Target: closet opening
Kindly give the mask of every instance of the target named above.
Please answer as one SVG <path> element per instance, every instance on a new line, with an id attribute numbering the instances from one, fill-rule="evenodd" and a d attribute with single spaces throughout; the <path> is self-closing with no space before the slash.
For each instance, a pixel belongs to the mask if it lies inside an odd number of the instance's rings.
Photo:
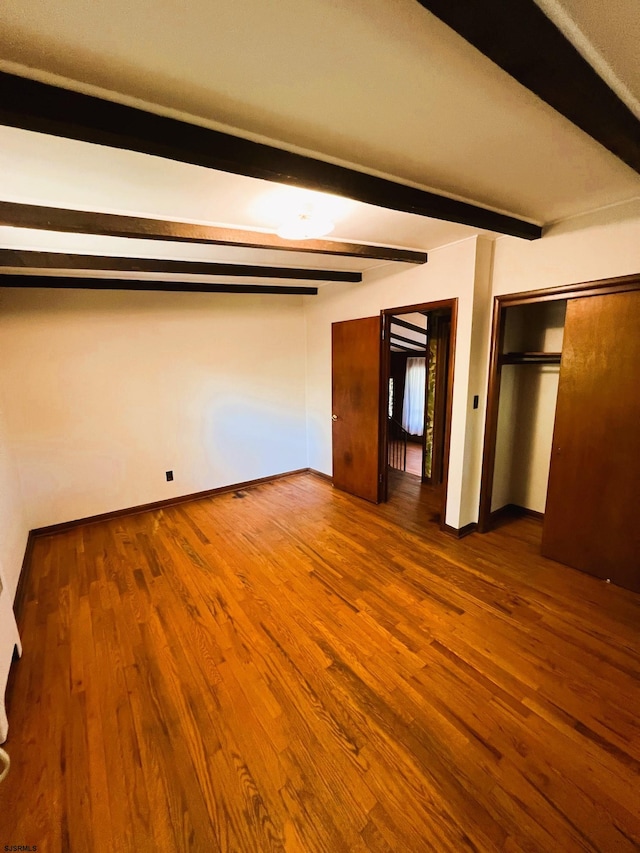
<path id="1" fill-rule="evenodd" d="M 639 547 L 637 508 L 640 497 L 640 397 L 636 394 L 640 372 L 640 275 L 632 275 L 526 293 L 499 296 L 495 298 L 479 520 L 481 533 L 522 513 L 540 518 L 540 555 L 635 591 L 640 591 Z M 528 524 L 528 535 L 535 534 L 534 526 Z"/>
<path id="2" fill-rule="evenodd" d="M 502 338 L 498 360 L 497 391 L 497 420 L 494 463 L 488 527 L 506 523 L 516 516 L 528 515 L 541 519 L 544 515 L 550 466 L 564 327 L 567 300 L 558 300 L 505 307 L 502 318 Z"/>

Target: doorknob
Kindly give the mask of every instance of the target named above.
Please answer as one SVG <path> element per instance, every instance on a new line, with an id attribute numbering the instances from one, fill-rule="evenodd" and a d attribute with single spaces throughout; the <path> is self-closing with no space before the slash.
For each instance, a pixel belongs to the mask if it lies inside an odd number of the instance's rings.
<path id="1" fill-rule="evenodd" d="M 338 420 L 338 416 L 336 414 L 332 414 L 331 418 L 333 422 Z"/>

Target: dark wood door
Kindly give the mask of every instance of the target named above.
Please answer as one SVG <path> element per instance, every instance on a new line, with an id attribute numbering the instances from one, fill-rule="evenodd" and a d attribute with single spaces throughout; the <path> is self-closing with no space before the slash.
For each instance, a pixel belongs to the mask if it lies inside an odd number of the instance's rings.
<path id="1" fill-rule="evenodd" d="M 640 388 L 640 291 L 569 300 L 567 310 L 547 501 L 543 532 L 542 553 L 546 556 L 633 590 L 640 591 Z"/>
<path id="2" fill-rule="evenodd" d="M 380 496 L 380 383 L 381 361 L 381 317 L 374 317 L 332 324 L 332 395 L 333 483 L 337 488 L 377 503 Z"/>

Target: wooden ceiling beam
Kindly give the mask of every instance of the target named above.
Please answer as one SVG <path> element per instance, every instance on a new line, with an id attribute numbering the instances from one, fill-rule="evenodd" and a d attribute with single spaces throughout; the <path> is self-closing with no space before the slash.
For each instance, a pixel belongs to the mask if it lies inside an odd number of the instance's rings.
<path id="1" fill-rule="evenodd" d="M 176 282 L 106 278 L 56 276 L 52 275 L 7 274 L 0 270 L 0 287 L 59 289 L 68 289 L 164 292 L 181 292 L 288 295 L 317 295 L 317 287 L 276 285 L 258 285 L 223 283 L 189 282 Z"/>
<path id="2" fill-rule="evenodd" d="M 410 355 L 416 357 L 422 357 L 426 356 L 426 350 L 423 348 L 418 350 L 400 345 L 392 342 L 391 345 L 391 353 L 406 355 Z"/>
<path id="3" fill-rule="evenodd" d="M 321 239 L 291 241 L 280 238 L 276 234 L 175 221 L 48 207 L 4 201 L 0 201 L 0 225 L 62 232 L 168 241 L 212 244 L 248 248 L 319 254 L 420 264 L 426 263 L 428 255 L 424 252 L 380 246 Z"/>
<path id="4" fill-rule="evenodd" d="M 422 335 L 427 336 L 427 328 L 419 326 L 394 316 L 391 319 L 391 325 L 396 325 L 409 330 L 420 333 Z"/>
<path id="5" fill-rule="evenodd" d="M 222 171 L 338 195 L 381 207 L 454 222 L 528 239 L 536 239 L 542 236 L 542 228 L 530 222 L 363 172 L 143 110 L 2 72 L 0 76 L 0 124 L 101 145 L 153 155 Z"/>
<path id="6" fill-rule="evenodd" d="M 362 272 L 248 265 L 200 261 L 102 256 L 8 249 L 0 249 L 0 268 L 20 269 L 108 271 L 146 273 L 164 273 L 176 275 L 190 274 L 218 276 L 319 281 L 332 281 L 358 283 L 362 281 Z"/>
<path id="7" fill-rule="evenodd" d="M 536 4 L 529 0 L 417 0 L 422 6 L 441 20 L 506 72 L 636 171 L 640 173 L 640 123 L 631 111 Z"/>
<path id="8" fill-rule="evenodd" d="M 393 343 L 402 342 L 403 345 L 408 344 L 413 345 L 422 349 L 424 348 L 424 342 L 408 338 L 397 334 L 391 331 L 390 335 L 390 339 Z"/>

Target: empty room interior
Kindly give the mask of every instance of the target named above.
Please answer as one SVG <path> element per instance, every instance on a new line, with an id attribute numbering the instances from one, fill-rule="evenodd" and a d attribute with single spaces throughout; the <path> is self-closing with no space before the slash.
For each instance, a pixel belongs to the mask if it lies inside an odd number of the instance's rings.
<path id="1" fill-rule="evenodd" d="M 463 851 L 637 851 L 640 847 L 640 192 L 640 14 L 633 0 L 399 1 L 159 2 L 5 0 L 0 7 L 0 849 L 44 851 L 283 851 L 301 853 Z"/>

